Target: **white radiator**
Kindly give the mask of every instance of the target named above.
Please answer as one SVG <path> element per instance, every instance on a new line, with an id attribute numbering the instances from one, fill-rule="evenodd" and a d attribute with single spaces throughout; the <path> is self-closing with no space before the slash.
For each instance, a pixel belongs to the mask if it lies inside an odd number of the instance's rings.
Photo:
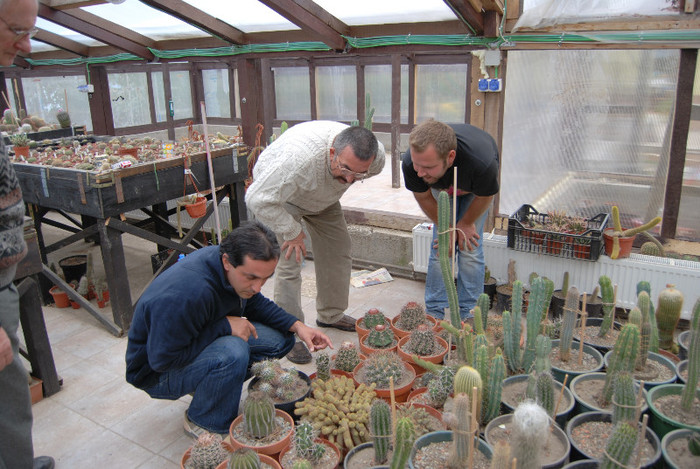
<path id="1" fill-rule="evenodd" d="M 618 286 L 617 305 L 628 309 L 636 305 L 636 286 L 639 281 L 650 281 L 652 290 L 652 299 L 655 303 L 659 292 L 668 284 L 672 284 L 685 295 L 682 318 L 690 319 L 692 308 L 699 297 L 700 289 L 700 262 L 696 262 L 635 254 L 631 254 L 630 258 L 613 260 L 602 254 L 598 260 L 593 262 L 513 250 L 507 248 L 507 236 L 485 234 L 483 243 L 486 264 L 489 268 L 492 276 L 498 278 L 499 284 L 507 282 L 507 270 L 510 259 L 516 260 L 516 277 L 526 283 L 531 271 L 554 280 L 556 290 L 561 287 L 564 272 L 569 272 L 571 286 L 590 293 L 598 284 L 598 280 L 601 275 L 606 275 Z M 420 224 L 413 228 L 413 236 L 414 272 L 426 272 L 430 247 L 432 227 L 423 227 L 428 224 Z"/>

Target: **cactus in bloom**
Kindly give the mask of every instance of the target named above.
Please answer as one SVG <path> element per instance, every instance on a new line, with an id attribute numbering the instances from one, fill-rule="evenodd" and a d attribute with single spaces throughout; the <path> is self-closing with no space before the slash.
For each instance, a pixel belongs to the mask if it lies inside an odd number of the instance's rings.
<path id="1" fill-rule="evenodd" d="M 502 390 L 502 383 L 506 376 L 505 362 L 500 349 L 497 349 L 494 357 L 491 363 L 491 367 L 488 379 L 486 395 L 486 402 L 483 406 L 482 419 L 482 423 L 489 422 L 499 415 L 500 411 L 500 407 Z"/>
<path id="2" fill-rule="evenodd" d="M 659 347 L 659 335 L 654 306 L 650 299 L 651 295 L 651 287 L 649 281 L 639 281 L 636 287 L 636 291 L 638 296 L 638 301 L 637 305 L 642 312 L 643 316 L 648 314 L 650 325 L 650 344 L 649 351 L 656 353 L 658 353 Z M 641 296 L 641 292 L 645 292 L 647 296 Z"/>
<path id="3" fill-rule="evenodd" d="M 347 341 L 342 343 L 336 355 L 333 363 L 333 367 L 340 370 L 348 372 L 352 372 L 360 361 L 359 353 L 354 343 L 349 341 Z"/>
<path id="4" fill-rule="evenodd" d="M 560 335 L 560 349 L 559 354 L 561 361 L 568 362 L 570 358 L 570 354 L 579 303 L 579 290 L 575 287 L 571 287 L 567 292 L 562 318 L 562 323 Z"/>
<path id="5" fill-rule="evenodd" d="M 678 347 L 674 340 L 673 334 L 680 318 L 683 302 L 683 295 L 671 284 L 667 284 L 667 288 L 661 291 L 658 298 L 658 306 L 656 309 L 656 316 L 659 333 L 659 345 L 661 349 L 669 350 L 673 353 L 678 353 Z"/>
<path id="6" fill-rule="evenodd" d="M 222 445 L 222 435 L 206 432 L 200 435 L 192 447 L 189 461 L 193 469 L 215 469 L 217 465 L 226 460 L 228 456 L 228 452 Z"/>
<path id="7" fill-rule="evenodd" d="M 389 469 L 401 469 L 405 468 L 416 437 L 413 423 L 411 419 L 407 417 L 403 417 L 398 419 L 396 426 L 396 441 L 394 451 Z"/>
<path id="8" fill-rule="evenodd" d="M 316 358 L 317 378 L 326 381 L 330 378 L 331 374 L 330 369 L 330 355 L 326 352 L 320 352 Z"/>
<path id="9" fill-rule="evenodd" d="M 606 407 L 611 400 L 613 392 L 613 385 L 614 377 L 622 372 L 626 372 L 633 373 L 639 351 L 640 333 L 639 328 L 633 324 L 626 324 L 622 329 L 617 339 L 611 355 L 606 373 L 606 379 L 602 395 L 602 407 Z"/>
<path id="10" fill-rule="evenodd" d="M 251 392 L 247 397 L 243 405 L 244 427 L 247 434 L 254 438 L 264 438 L 272 432 L 274 428 L 275 410 L 274 404 L 269 396 L 261 392 Z"/>
<path id="11" fill-rule="evenodd" d="M 389 404 L 385 401 L 381 399 L 374 399 L 370 409 L 370 426 L 373 440 L 374 456 L 374 462 L 380 465 L 386 462 L 392 434 L 391 410 Z"/>
<path id="12" fill-rule="evenodd" d="M 542 455 L 543 442 L 547 441 L 549 430 L 549 417 L 543 408 L 530 400 L 527 400 L 518 405 L 514 412 L 512 420 L 511 447 L 511 456 L 517 459 L 517 467 L 522 469 L 531 468 L 538 468 L 542 466 Z"/>
<path id="13" fill-rule="evenodd" d="M 325 453 L 326 449 L 325 445 L 317 441 L 316 442 L 317 432 L 311 423 L 303 419 L 294 429 L 294 434 L 292 438 L 292 444 L 295 453 L 298 458 L 306 459 L 311 462 L 317 462 L 322 458 Z"/>
<path id="14" fill-rule="evenodd" d="M 443 281 L 445 286 L 447 295 L 450 312 L 450 322 L 455 329 L 461 329 L 461 318 L 456 288 L 450 266 L 450 241 L 452 238 L 449 230 L 450 210 L 449 195 L 444 191 L 440 191 L 438 198 L 438 249 L 439 259 Z M 458 355 L 462 355 L 458 349 Z M 461 343 L 458 342 L 458 348 Z"/>
<path id="15" fill-rule="evenodd" d="M 613 429 L 612 433 L 608 440 L 601 465 L 601 469 L 617 469 L 627 466 L 634 449 L 637 442 L 637 431 L 636 424 L 631 424 L 623 422 L 617 424 Z"/>
<path id="16" fill-rule="evenodd" d="M 403 330 L 411 331 L 417 328 L 420 324 L 424 324 L 426 319 L 426 313 L 424 307 L 420 304 L 411 300 L 403 306 L 399 314 L 399 317 L 396 322 L 396 327 Z"/>
<path id="17" fill-rule="evenodd" d="M 260 469 L 261 465 L 260 459 L 257 453 L 253 450 L 249 448 L 239 448 L 231 453 L 227 467 L 227 469 Z"/>
<path id="18" fill-rule="evenodd" d="M 691 334 L 688 349 L 688 376 L 681 395 L 681 408 L 687 412 L 690 411 L 694 399 L 695 399 L 698 382 L 700 367 L 700 299 L 696 301 L 693 309 L 690 327 Z"/>
<path id="19" fill-rule="evenodd" d="M 463 393 L 456 394 L 453 402 L 454 408 L 454 413 L 445 415 L 446 422 L 453 431 L 453 442 L 449 462 L 449 467 L 467 467 L 471 446 L 471 442 L 474 438 L 474 433 L 476 429 L 472 429 L 472 419 L 470 403 L 470 399 L 468 395 Z"/>
<path id="20" fill-rule="evenodd" d="M 367 311 L 363 317 L 363 324 L 365 328 L 369 330 L 373 329 L 377 325 L 388 325 L 388 320 L 382 312 L 376 308 L 372 308 Z"/>
<path id="21" fill-rule="evenodd" d="M 375 383 L 377 388 L 384 389 L 389 388 L 390 378 L 393 378 L 394 385 L 397 386 L 405 368 L 402 360 L 395 352 L 385 351 L 381 351 L 376 353 L 371 354 L 364 363 L 365 375 L 365 380 L 367 384 Z"/>
<path id="22" fill-rule="evenodd" d="M 627 372 L 623 372 L 618 374 L 615 378 L 613 405 L 613 412 L 612 421 L 614 425 L 621 422 L 635 423 L 637 396 L 635 391 L 634 380 L 631 374 Z"/>
<path id="23" fill-rule="evenodd" d="M 374 329 L 370 330 L 365 341 L 366 344 L 373 348 L 378 349 L 382 349 L 391 347 L 394 343 L 394 335 L 392 330 L 384 325 L 378 325 L 374 327 Z"/>
<path id="24" fill-rule="evenodd" d="M 430 328 L 424 324 L 422 324 L 410 333 L 409 339 L 405 347 L 405 351 L 411 353 L 421 356 L 431 356 L 441 352 L 439 345 L 437 341 L 435 332 Z"/>
<path id="25" fill-rule="evenodd" d="M 527 328 L 526 345 L 523 358 L 523 369 L 529 370 L 535 358 L 535 351 L 536 338 L 541 327 L 540 325 L 544 313 L 542 312 L 546 309 L 545 300 L 546 286 L 545 282 L 541 277 L 537 277 L 533 281 L 527 310 L 526 323 Z"/>
<path id="26" fill-rule="evenodd" d="M 614 292 L 611 279 L 604 275 L 599 277 L 599 282 L 601 293 L 603 309 L 603 319 L 600 326 L 598 337 L 605 337 L 612 326 L 613 320 L 613 313 L 615 308 L 614 299 Z"/>

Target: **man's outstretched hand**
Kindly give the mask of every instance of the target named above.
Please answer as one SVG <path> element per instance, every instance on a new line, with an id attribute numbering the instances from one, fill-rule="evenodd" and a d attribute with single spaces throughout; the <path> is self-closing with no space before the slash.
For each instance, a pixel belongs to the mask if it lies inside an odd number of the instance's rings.
<path id="1" fill-rule="evenodd" d="M 306 344 L 310 352 L 321 350 L 327 347 L 333 348 L 332 342 L 328 336 L 319 330 L 308 326 L 299 321 L 296 321 L 289 330 L 295 333 L 299 338 L 302 341 Z"/>

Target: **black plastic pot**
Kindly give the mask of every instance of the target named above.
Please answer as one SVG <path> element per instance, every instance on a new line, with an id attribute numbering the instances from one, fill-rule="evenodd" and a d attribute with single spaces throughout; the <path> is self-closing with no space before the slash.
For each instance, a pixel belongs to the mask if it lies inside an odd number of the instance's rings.
<path id="1" fill-rule="evenodd" d="M 562 398 L 562 405 L 558 410 L 555 419 L 556 423 L 563 428 L 567 421 L 569 416 L 574 409 L 575 399 L 568 387 L 564 387 L 564 393 L 569 401 L 569 405 L 565 406 L 563 405 L 564 400 Z M 512 383 L 523 381 L 527 382 L 528 378 L 528 374 L 512 375 L 503 380 L 503 388 L 505 388 Z M 502 413 L 505 414 L 514 413 L 515 407 L 501 400 Z M 557 397 L 562 392 L 561 390 L 563 386 L 561 382 L 555 381 L 554 382 Z"/>
<path id="2" fill-rule="evenodd" d="M 58 261 L 58 266 L 62 269 L 66 282 L 69 283 L 74 280 L 79 283 L 80 278 L 86 274 L 87 268 L 87 255 L 73 255 L 68 257 L 63 258 Z"/>
<path id="3" fill-rule="evenodd" d="M 490 277 L 488 282 L 484 282 L 484 293 L 488 294 L 490 301 L 489 307 L 491 310 L 494 306 L 494 302 L 496 298 L 497 279 L 493 277 Z"/>
<path id="4" fill-rule="evenodd" d="M 277 403 L 274 404 L 275 408 L 279 409 L 287 413 L 294 419 L 295 423 L 300 419 L 296 416 L 294 412 L 296 402 L 302 401 L 308 397 L 311 391 L 311 380 L 308 375 L 301 371 L 297 370 L 299 375 L 308 385 L 308 389 L 305 395 L 295 400 L 287 402 Z M 259 377 L 254 377 L 249 383 L 247 388 L 249 393 L 254 387 L 259 380 Z"/>
<path id="5" fill-rule="evenodd" d="M 669 445 L 674 441 L 681 438 L 686 439 L 690 437 L 693 433 L 693 431 L 688 429 L 678 429 L 668 433 L 663 437 L 661 441 L 662 451 L 663 457 L 667 467 L 674 469 L 682 469 L 680 465 L 679 467 L 674 460 L 670 456 L 668 449 Z M 700 467 L 700 456 L 695 458 L 699 461 L 695 467 Z"/>
<path id="6" fill-rule="evenodd" d="M 590 380 L 600 381 L 603 384 L 607 375 L 603 372 L 593 372 L 579 375 L 570 381 L 570 385 L 569 387 L 576 400 L 576 406 L 574 410 L 575 414 L 594 411 L 603 412 L 612 412 L 612 407 L 605 408 L 605 409 L 598 407 L 597 403 L 582 400 L 577 391 L 577 386 L 581 383 Z M 641 408 L 641 414 L 645 413 L 648 408 L 646 397 L 646 390 L 642 390 L 643 402 Z M 635 392 L 638 392 L 640 382 L 636 381 L 634 382 Z"/>
<path id="7" fill-rule="evenodd" d="M 562 469 L 599 469 L 599 462 L 594 460 L 580 460 L 568 464 Z"/>
<path id="8" fill-rule="evenodd" d="M 566 294 L 561 290 L 554 290 L 553 294 L 551 299 L 549 312 L 550 312 L 552 318 L 558 318 L 562 316 L 566 298 Z"/>
<path id="9" fill-rule="evenodd" d="M 346 468 L 350 467 L 352 459 L 359 453 L 368 449 L 374 452 L 373 447 L 373 442 L 366 442 L 352 448 L 346 455 L 344 459 L 343 467 Z M 377 466 L 371 466 L 366 469 L 389 469 L 390 465 L 379 465 Z"/>
<path id="10" fill-rule="evenodd" d="M 587 298 L 586 311 L 589 318 L 602 318 L 603 314 L 602 311 L 602 299 L 600 296 L 592 297 L 588 296 Z M 579 307 L 582 307 L 582 295 L 579 301 Z"/>
<path id="11" fill-rule="evenodd" d="M 612 349 L 614 345 L 608 346 L 600 345 L 584 341 L 584 343 L 596 349 L 603 355 Z M 604 318 L 593 318 L 589 317 L 586 321 L 586 326 L 595 326 L 600 327 Z M 620 330 L 622 328 L 622 324 L 616 321 L 613 324 L 612 329 L 616 330 Z M 577 324 L 577 331 L 579 328 Z M 577 340 L 575 335 L 574 339 Z"/>
<path id="12" fill-rule="evenodd" d="M 678 355 L 681 360 L 686 360 L 688 357 L 688 348 L 690 340 L 690 335 L 691 331 L 682 331 L 678 336 L 679 351 Z"/>
<path id="13" fill-rule="evenodd" d="M 417 438 L 412 448 L 408 463 L 409 469 L 414 469 L 413 461 L 416 454 L 419 450 L 428 445 L 434 443 L 439 443 L 449 441 L 451 442 L 453 438 L 453 432 L 444 430 L 442 431 L 436 431 L 425 434 Z M 485 440 L 478 438 L 477 450 L 483 454 L 490 460 L 493 453 L 492 449 Z"/>
<path id="14" fill-rule="evenodd" d="M 612 414 L 607 412 L 587 412 L 578 415 L 571 419 L 566 426 L 566 432 L 571 444 L 571 455 L 572 459 L 595 459 L 592 455 L 585 453 L 576 443 L 572 437 L 572 433 L 575 428 L 587 422 L 612 422 Z M 640 468 L 652 468 L 661 460 L 661 446 L 660 441 L 656 434 L 651 428 L 647 427 L 646 436 L 646 440 L 651 444 L 654 449 L 654 454 L 650 460 L 642 461 Z"/>

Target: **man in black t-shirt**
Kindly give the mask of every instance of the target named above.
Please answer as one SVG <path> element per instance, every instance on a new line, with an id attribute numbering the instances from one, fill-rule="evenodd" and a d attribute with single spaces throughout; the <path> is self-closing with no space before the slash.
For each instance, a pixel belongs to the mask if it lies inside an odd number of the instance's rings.
<path id="1" fill-rule="evenodd" d="M 454 190 L 454 168 L 457 168 L 457 240 L 454 244 L 458 245 L 458 274 L 457 289 L 462 319 L 469 318 L 479 296 L 483 291 L 484 270 L 485 266 L 481 239 L 486 216 L 494 195 L 498 192 L 499 157 L 497 144 L 489 134 L 478 128 L 467 124 L 448 125 L 431 119 L 415 127 L 409 137 L 409 150 L 402 155 L 402 167 L 406 188 L 412 191 L 423 212 L 437 225 L 437 197 L 440 190 L 448 191 L 452 205 Z M 444 318 L 445 310 L 449 306 L 437 254 L 437 232 L 433 229 L 433 243 L 429 260 L 425 291 L 425 302 L 428 313 L 439 319 Z"/>

